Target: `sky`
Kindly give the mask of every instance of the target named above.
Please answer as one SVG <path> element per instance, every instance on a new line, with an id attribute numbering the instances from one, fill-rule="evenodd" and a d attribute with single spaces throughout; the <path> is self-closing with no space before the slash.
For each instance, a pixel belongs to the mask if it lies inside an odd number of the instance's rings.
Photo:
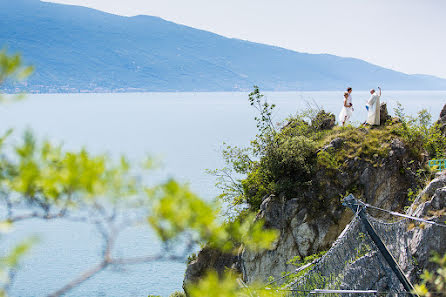
<path id="1" fill-rule="evenodd" d="M 173 22 L 213 32 L 225 36 L 278 46 L 301 52 L 316 53 L 327 53 L 345 57 L 355 57 L 385 67 L 411 74 L 418 73 L 435 75 L 446 79 L 446 0 L 228 0 L 45 0 L 51 2 L 85 6 L 112 13 L 126 16 L 143 15 L 157 16 Z"/>

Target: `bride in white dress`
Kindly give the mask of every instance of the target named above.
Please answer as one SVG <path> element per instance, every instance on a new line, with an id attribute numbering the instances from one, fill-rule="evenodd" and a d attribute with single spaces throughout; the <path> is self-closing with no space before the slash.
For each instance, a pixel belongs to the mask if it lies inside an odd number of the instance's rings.
<path id="1" fill-rule="evenodd" d="M 344 96 L 344 100 L 343 107 L 339 115 L 339 122 L 343 124 L 341 125 L 344 126 L 349 120 L 352 115 L 353 111 L 352 99 L 349 93 L 345 91 Z"/>

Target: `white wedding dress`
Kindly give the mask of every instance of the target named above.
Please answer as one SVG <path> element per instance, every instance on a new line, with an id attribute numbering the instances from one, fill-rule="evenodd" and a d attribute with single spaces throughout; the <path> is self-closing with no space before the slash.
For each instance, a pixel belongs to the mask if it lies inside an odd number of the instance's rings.
<path id="1" fill-rule="evenodd" d="M 343 107 L 339 115 L 339 121 L 342 125 L 342 123 L 347 124 L 352 115 L 353 111 L 353 107 L 352 106 L 348 107 L 345 107 L 345 105 L 349 106 L 352 102 L 352 98 L 350 94 L 346 100 L 346 103 Z"/>

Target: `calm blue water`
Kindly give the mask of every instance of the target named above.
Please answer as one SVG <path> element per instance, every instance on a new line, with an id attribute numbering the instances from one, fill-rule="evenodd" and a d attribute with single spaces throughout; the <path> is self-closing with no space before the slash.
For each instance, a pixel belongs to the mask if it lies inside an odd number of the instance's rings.
<path id="1" fill-rule="evenodd" d="M 203 170 L 221 167 L 220 150 L 222 142 L 237 145 L 247 145 L 256 131 L 253 109 L 249 106 L 246 93 L 144 93 L 140 94 L 81 94 L 29 95 L 27 100 L 12 104 L 0 105 L 1 132 L 11 127 L 15 128 L 16 134 L 11 141 L 16 141 L 22 130 L 30 126 L 40 137 L 46 137 L 56 142 L 63 142 L 66 149 L 78 149 L 85 146 L 91 151 L 101 153 L 108 152 L 112 157 L 124 153 L 133 160 L 139 160 L 148 153 L 163 159 L 164 168 L 154 175 L 154 181 L 161 181 L 168 177 L 173 177 L 190 183 L 192 189 L 206 199 L 211 199 L 217 195 L 213 178 L 205 174 Z M 101 244 L 94 229 L 87 225 L 59 221 L 48 223 L 35 220 L 17 224 L 12 235 L 2 238 L 2 250 L 13 242 L 31 234 L 40 236 L 40 241 L 25 259 L 12 290 L 12 296 L 43 296 L 57 289 L 97 262 Z M 80 297 L 107 296 L 134 297 L 155 294 L 166 296 L 181 288 L 185 263 L 159 262 L 145 265 L 128 266 L 119 271 L 108 270 L 91 279 L 67 295 Z M 274 120 L 279 121 L 310 104 L 316 103 L 337 115 L 342 105 L 342 93 L 332 92 L 286 92 L 282 93 L 267 93 L 268 100 L 278 106 Z M 412 92 L 384 91 L 382 98 L 393 108 L 398 100 L 405 106 L 407 113 L 413 114 L 422 108 L 430 109 L 435 120 L 446 101 L 446 92 Z M 155 236 L 143 226 L 129 231 L 119 238 L 117 255 L 133 256 L 155 254 L 160 248 Z M 356 110 L 351 120 L 359 123 L 365 120 L 365 101 L 368 97 L 368 92 L 353 92 L 353 103 Z"/>

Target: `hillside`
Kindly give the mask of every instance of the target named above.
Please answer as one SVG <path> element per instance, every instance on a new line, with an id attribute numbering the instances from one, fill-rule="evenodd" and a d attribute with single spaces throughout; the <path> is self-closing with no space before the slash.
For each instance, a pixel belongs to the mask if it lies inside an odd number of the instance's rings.
<path id="1" fill-rule="evenodd" d="M 0 45 L 7 46 L 10 52 L 20 51 L 26 60 L 36 66 L 37 71 L 22 88 L 28 91 L 53 92 L 100 91 L 230 91 L 250 89 L 255 83 L 267 90 L 338 90 L 350 85 L 357 89 L 368 89 L 378 84 L 387 89 L 409 90 L 414 89 L 446 90 L 446 80 L 426 75 L 409 75 L 387 69 L 356 59 L 339 57 L 326 54 L 308 54 L 226 37 L 180 25 L 150 16 L 122 17 L 87 8 L 41 2 L 37 0 L 2 0 L 0 4 Z"/>

